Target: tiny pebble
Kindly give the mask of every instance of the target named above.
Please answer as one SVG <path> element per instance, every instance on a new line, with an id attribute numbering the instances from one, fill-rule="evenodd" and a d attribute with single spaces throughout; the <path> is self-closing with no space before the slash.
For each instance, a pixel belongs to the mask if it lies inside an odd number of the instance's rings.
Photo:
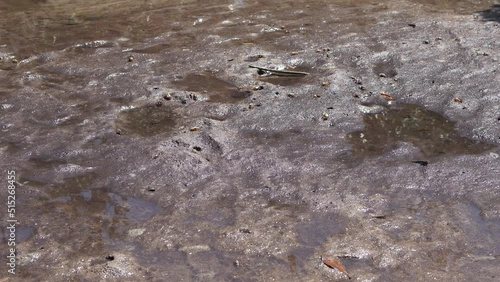
<path id="1" fill-rule="evenodd" d="M 201 128 L 199 127 L 198 127 L 194 126 L 196 127 L 192 127 L 191 126 L 190 131 L 194 132 L 192 131 L 197 131 Z"/>
<path id="2" fill-rule="evenodd" d="M 169 93 L 166 94 L 162 97 L 166 100 L 171 100 L 172 99 L 172 95 Z"/>
<path id="3" fill-rule="evenodd" d="M 325 121 L 328 120 L 329 115 L 327 113 L 323 112 L 321 118 L 321 119 Z"/>
<path id="4" fill-rule="evenodd" d="M 291 98 L 295 97 L 296 95 L 293 93 L 289 93 L 287 96 Z"/>
<path id="5" fill-rule="evenodd" d="M 386 76 L 386 74 L 385 73 L 381 73 L 380 72 L 379 77 L 385 78 Z"/>
<path id="6" fill-rule="evenodd" d="M 133 57 L 132 55 L 128 57 L 128 61 L 130 62 L 134 61 L 134 55 Z"/>

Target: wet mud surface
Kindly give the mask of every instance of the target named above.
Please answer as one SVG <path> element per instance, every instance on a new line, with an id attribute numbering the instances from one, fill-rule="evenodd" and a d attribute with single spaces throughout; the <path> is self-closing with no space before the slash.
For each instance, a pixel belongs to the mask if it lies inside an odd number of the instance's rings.
<path id="1" fill-rule="evenodd" d="M 500 55 L 498 3 L 491 1 L 279 1 L 101 1 L 26 0 L 0 2 L 0 171 L 16 170 L 17 264 L 15 276 L 8 274 L 2 253 L 2 280 L 8 281 L 349 281 L 371 281 L 497 281 L 500 276 L 500 194 Z M 254 69 L 249 65 L 280 71 L 304 72 L 308 75 L 286 75 Z M 326 256 L 342 262 L 346 273 L 321 261 Z M 2 226 L 1 245 L 7 246 L 7 230 Z M 7 200 L 7 189 L 1 188 L 1 197 Z"/>

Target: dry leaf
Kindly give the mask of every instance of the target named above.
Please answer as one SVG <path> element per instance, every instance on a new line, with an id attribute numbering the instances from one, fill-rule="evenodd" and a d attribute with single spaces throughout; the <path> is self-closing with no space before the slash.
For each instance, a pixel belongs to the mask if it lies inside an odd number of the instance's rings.
<path id="1" fill-rule="evenodd" d="M 322 256 L 322 262 L 326 265 L 331 268 L 337 269 L 339 271 L 343 273 L 350 279 L 352 279 L 351 278 L 347 271 L 345 267 L 339 259 L 335 256 L 330 256 L 326 255 L 328 256 Z"/>
<path id="2" fill-rule="evenodd" d="M 388 100 L 392 100 L 394 99 L 393 96 L 387 93 L 383 92 L 381 92 L 380 95 L 383 96 Z"/>

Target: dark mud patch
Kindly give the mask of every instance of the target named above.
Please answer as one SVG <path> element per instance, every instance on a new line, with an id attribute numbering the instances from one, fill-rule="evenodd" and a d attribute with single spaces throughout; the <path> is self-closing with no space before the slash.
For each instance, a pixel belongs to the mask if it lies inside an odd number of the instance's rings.
<path id="1" fill-rule="evenodd" d="M 455 130 L 454 123 L 448 120 L 438 113 L 430 111 L 418 105 L 411 104 L 407 104 L 396 108 L 386 109 L 379 113 L 371 114 L 365 114 L 363 118 L 365 126 L 364 130 L 350 133 L 346 137 L 347 141 L 352 145 L 353 153 L 359 155 L 379 155 L 396 146 L 396 142 L 409 142 L 418 147 L 425 156 L 436 156 L 446 154 L 477 154 L 493 147 L 491 145 L 474 141 L 461 136 Z"/>
<path id="2" fill-rule="evenodd" d="M 145 106 L 123 111 L 119 113 L 118 118 L 114 121 L 114 126 L 118 133 L 122 134 L 137 134 L 144 137 L 173 132 L 177 126 L 179 117 L 169 108 L 165 107 L 160 107 L 149 105 Z"/>
<path id="3" fill-rule="evenodd" d="M 493 21 L 500 22 L 500 4 L 494 4 L 490 9 L 479 12 L 479 14 L 485 22 L 486 21 Z"/>
<path id="4" fill-rule="evenodd" d="M 208 95 L 208 102 L 221 103 L 236 103 L 250 96 L 252 92 L 239 90 L 235 85 L 211 75 L 203 74 L 189 74 L 181 79 L 171 82 L 176 86 L 187 91 L 199 92 Z"/>

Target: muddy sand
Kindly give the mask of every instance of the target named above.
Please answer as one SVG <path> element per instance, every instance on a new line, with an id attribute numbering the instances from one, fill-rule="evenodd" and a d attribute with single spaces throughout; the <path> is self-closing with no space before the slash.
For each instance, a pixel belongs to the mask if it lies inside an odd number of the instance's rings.
<path id="1" fill-rule="evenodd" d="M 488 1 L 345 1 L 144 1 L 130 0 L 116 1 L 14 0 L 0 3 L 0 148 L 2 179 L 1 281 L 347 281 L 479 281 L 500 280 L 500 4 Z M 15 191 L 15 213 L 7 211 L 8 192 Z M 15 238 L 15 264 L 8 258 L 12 233 Z M 8 171 L 15 171 L 15 190 L 9 188 Z M 17 220 L 15 232 L 10 233 L 8 218 Z"/>

